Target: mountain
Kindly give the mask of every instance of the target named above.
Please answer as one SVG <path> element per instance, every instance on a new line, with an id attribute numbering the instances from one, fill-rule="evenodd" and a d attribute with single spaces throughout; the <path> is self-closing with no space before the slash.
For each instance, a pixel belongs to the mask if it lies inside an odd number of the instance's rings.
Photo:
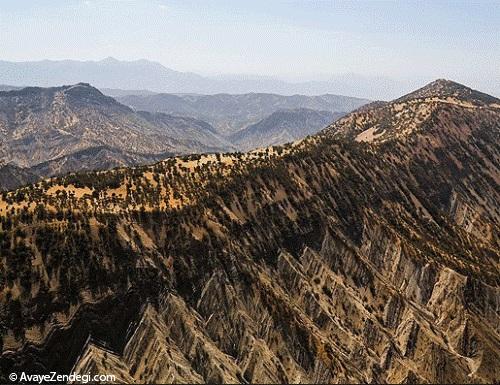
<path id="1" fill-rule="evenodd" d="M 334 113 L 343 113 L 351 111 L 369 102 L 368 100 L 328 94 L 316 96 L 295 95 L 291 96 L 278 95 L 274 94 L 250 93 L 235 95 L 224 94 L 210 95 L 182 95 L 166 94 L 144 95 L 132 95 L 116 98 L 122 103 L 135 109 L 153 112 L 163 112 L 177 115 L 194 117 L 208 122 L 214 126 L 221 135 L 228 136 L 237 132 L 265 118 L 279 110 L 304 108 L 321 111 L 328 111 Z"/>
<path id="2" fill-rule="evenodd" d="M 419 100 L 423 100 L 434 97 L 447 98 L 450 103 L 457 101 L 464 100 L 474 105 L 487 106 L 490 104 L 495 104 L 499 101 L 497 98 L 470 88 L 458 83 L 444 79 L 437 79 L 437 80 L 414 92 L 408 94 L 398 99 L 397 101 L 402 102 L 415 99 Z"/>
<path id="3" fill-rule="evenodd" d="M 49 87 L 55 84 L 74 84 L 80 82 L 84 82 L 96 85 L 100 88 L 147 89 L 154 91 L 166 91 L 162 88 L 179 90 L 185 87 L 195 87 L 198 82 L 205 82 L 204 78 L 196 74 L 184 73 L 169 69 L 158 63 L 145 60 L 127 61 L 119 61 L 113 58 L 107 58 L 100 61 L 81 61 L 67 60 L 57 61 L 47 60 L 28 62 L 16 62 L 0 61 L 0 83 L 18 86 L 35 85 L 45 87 Z"/>
<path id="4" fill-rule="evenodd" d="M 58 84 L 74 84 L 80 82 L 90 83 L 101 89 L 107 89 L 111 96 L 123 94 L 120 90 L 148 90 L 161 93 L 182 93 L 215 94 L 221 93 L 240 94 L 251 92 L 291 95 L 297 94 L 314 95 L 334 93 L 345 95 L 366 97 L 376 99 L 387 99 L 400 94 L 404 90 L 409 90 L 416 81 L 412 80 L 400 81 L 378 76 L 369 77 L 352 74 L 336 76 L 323 81 L 312 81 L 290 82 L 267 76 L 243 75 L 202 76 L 194 73 L 176 71 L 166 67 L 159 63 L 142 59 L 133 61 L 121 61 L 110 57 L 99 61 L 51 60 L 24 62 L 0 61 L 0 83 L 24 87 L 30 85 L 48 87 Z M 148 93 L 143 91 L 132 91 L 127 94 Z"/>
<path id="5" fill-rule="evenodd" d="M 5 383 L 10 372 L 114 374 L 122 382 L 311 383 L 492 383 L 500 379 L 500 281 L 499 277 L 500 179 L 500 101 L 451 82 L 439 81 L 399 100 L 366 106 L 343 117 L 318 134 L 292 144 L 245 153 L 194 155 L 172 158 L 153 165 L 77 174 L 54 178 L 0 195 L 0 314 L 1 334 L 0 379 Z"/>
<path id="6" fill-rule="evenodd" d="M 87 148 L 43 162 L 37 164 L 24 170 L 38 176 L 38 178 L 43 178 L 48 176 L 63 175 L 72 172 L 78 172 L 110 169 L 119 167 L 153 163 L 164 159 L 174 155 L 174 152 L 154 153 L 136 153 L 126 152 L 116 148 L 101 145 Z M 0 186 L 7 190 L 12 188 L 0 184 Z M 25 183 L 18 183 L 15 188 L 21 185 Z"/>
<path id="7" fill-rule="evenodd" d="M 0 190 L 10 190 L 29 183 L 34 183 L 38 178 L 37 174 L 29 170 L 21 168 L 11 164 L 0 164 Z"/>
<path id="8" fill-rule="evenodd" d="M 147 90 L 132 90 L 116 89 L 104 88 L 100 88 L 100 91 L 104 94 L 108 96 L 110 96 L 116 99 L 117 98 L 132 95 L 145 96 L 158 94 L 155 92 Z"/>
<path id="9" fill-rule="evenodd" d="M 428 125 L 434 123 L 436 106 L 440 107 L 445 106 L 452 108 L 456 106 L 466 108 L 484 108 L 498 105 L 498 98 L 476 91 L 457 83 L 447 80 L 439 79 L 416 91 L 397 99 L 391 103 L 376 103 L 363 107 L 346 117 L 334 123 L 330 129 L 335 135 L 365 142 L 384 142 L 395 137 L 406 137 L 424 131 Z"/>
<path id="10" fill-rule="evenodd" d="M 18 90 L 22 88 L 23 87 L 17 87 L 13 86 L 5 85 L 0 84 L 0 91 L 7 91 Z"/>
<path id="11" fill-rule="evenodd" d="M 310 97 L 297 95 L 292 97 L 264 94 L 230 95 L 172 95 L 166 94 L 120 97 L 123 102 L 137 101 L 134 110 L 105 95 L 85 82 L 76 85 L 45 88 L 36 87 L 0 92 L 0 159 L 27 174 L 42 177 L 65 174 L 69 172 L 95 170 L 152 163 L 176 154 L 212 152 L 252 148 L 252 138 L 235 137 L 236 145 L 220 134 L 233 127 L 240 129 L 283 106 L 307 105 L 315 108 L 352 109 L 362 104 L 365 100 L 328 95 Z M 268 134 L 254 140 L 253 146 L 266 146 L 300 138 L 300 133 L 294 125 L 302 119 L 309 119 L 304 134 L 329 123 L 338 115 L 311 112 L 283 122 L 278 119 L 267 119 Z M 218 130 L 198 117 L 202 116 L 216 122 Z M 2 189 L 19 185 L 9 183 L 0 185 Z M 32 180 L 24 178 L 13 178 L 17 181 Z M 313 115 L 322 115 L 313 122 Z"/>
<path id="12" fill-rule="evenodd" d="M 246 128 L 231 135 L 228 139 L 239 148 L 245 150 L 250 150 L 256 148 L 283 144 L 297 140 L 316 133 L 344 114 L 340 113 L 333 113 L 326 111 L 319 111 L 303 108 L 290 110 L 278 110 L 267 117 L 256 123 L 251 125 Z"/>
<path id="13" fill-rule="evenodd" d="M 85 83 L 69 86 L 42 88 L 32 87 L 14 91 L 0 92 L 0 156 L 3 161 L 22 168 L 37 167 L 46 170 L 48 176 L 55 173 L 96 168 L 106 168 L 155 161 L 174 154 L 215 151 L 233 148 L 224 140 L 219 138 L 210 124 L 191 118 L 177 117 L 163 114 L 137 113 Z M 81 156 L 90 151 L 92 156 Z M 105 152 L 98 149 L 108 148 Z"/>

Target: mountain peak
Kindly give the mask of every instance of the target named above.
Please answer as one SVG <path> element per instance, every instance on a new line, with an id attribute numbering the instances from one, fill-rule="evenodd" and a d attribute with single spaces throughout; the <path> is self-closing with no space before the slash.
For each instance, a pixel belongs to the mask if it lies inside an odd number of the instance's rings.
<path id="1" fill-rule="evenodd" d="M 457 86 L 467 88 L 466 86 L 454 81 L 447 79 L 443 78 L 439 78 L 429 83 L 425 86 L 423 87 L 455 87 Z"/>
<path id="2" fill-rule="evenodd" d="M 122 105 L 112 98 L 103 94 L 100 90 L 87 83 L 81 82 L 76 84 L 64 86 L 60 88 L 56 88 L 55 90 L 61 90 L 63 93 L 73 105 L 77 105 L 82 107 L 91 106 L 104 106 L 116 108 L 124 112 L 130 112 L 129 107 Z"/>
<path id="3" fill-rule="evenodd" d="M 78 108 L 86 108 L 90 106 L 94 107 L 99 106 L 103 108 L 109 108 L 126 113 L 131 112 L 131 109 L 119 103 L 114 99 L 105 95 L 99 90 L 88 83 L 81 82 L 79 83 L 46 88 L 40 87 L 26 87 L 18 90 L 4 91 L 0 91 L 0 97 L 4 102 L 9 104 L 14 103 L 18 103 L 22 100 L 27 103 L 42 103 L 45 106 L 41 109 L 47 108 L 60 96 L 65 97 L 59 100 L 59 102 L 63 102 L 70 106 Z"/>
<path id="4" fill-rule="evenodd" d="M 415 99 L 440 98 L 453 98 L 474 103 L 475 104 L 488 104 L 498 102 L 499 100 L 492 96 L 470 88 L 462 84 L 446 79 L 437 79 L 419 89 L 401 97 L 395 100 L 399 102 Z"/>
<path id="5" fill-rule="evenodd" d="M 93 90 L 100 92 L 97 88 L 93 86 L 89 83 L 84 82 L 80 82 L 78 83 L 65 85 L 61 87 L 60 88 L 60 89 L 65 90 L 73 89 L 77 88 Z"/>
<path id="6" fill-rule="evenodd" d="M 120 61 L 115 58 L 110 56 L 105 58 L 100 61 L 102 63 L 108 63 L 106 64 L 115 63 L 120 63 L 118 62 Z"/>
<path id="7" fill-rule="evenodd" d="M 463 92 L 467 91 L 471 91 L 471 88 L 457 82 L 447 79 L 441 78 L 433 81 L 427 84 L 418 90 L 414 91 L 414 93 L 426 93 L 431 95 L 440 96 L 446 94 L 452 94 L 458 91 L 462 91 Z"/>
<path id="8" fill-rule="evenodd" d="M 453 108 L 462 109 L 459 113 L 455 111 L 455 122 L 459 116 L 463 118 L 463 112 L 470 110 L 496 110 L 500 104 L 500 100 L 492 96 L 472 89 L 464 85 L 445 79 L 438 79 L 417 90 L 388 103 L 374 103 L 364 106 L 332 124 L 325 130 L 336 136 L 350 138 L 356 141 L 381 143 L 389 140 L 407 138 L 417 132 L 429 132 L 429 127 L 437 127 L 435 116 L 445 110 L 445 115 Z M 459 133 L 462 127 L 454 126 L 455 133 Z M 449 123 L 445 129 L 450 129 L 451 125 Z M 449 118 L 442 116 L 445 120 Z"/>

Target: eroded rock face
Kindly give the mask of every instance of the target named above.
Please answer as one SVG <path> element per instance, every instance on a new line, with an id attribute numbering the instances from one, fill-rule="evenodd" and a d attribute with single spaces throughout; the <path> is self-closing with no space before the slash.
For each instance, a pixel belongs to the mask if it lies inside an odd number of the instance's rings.
<path id="1" fill-rule="evenodd" d="M 298 383 L 353 382 L 423 382 L 428 383 L 491 382 L 498 378 L 496 339 L 497 329 L 490 329 L 480 320 L 490 312 L 498 312 L 498 303 L 485 309 L 485 313 L 469 309 L 463 294 L 467 284 L 467 278 L 449 269 L 428 265 L 411 265 L 397 252 L 386 258 L 386 267 L 376 267 L 369 259 L 349 253 L 338 254 L 338 248 L 331 248 L 336 236 L 328 234 L 323 247 L 319 252 L 306 247 L 298 257 L 282 251 L 274 268 L 264 268 L 250 261 L 236 261 L 232 275 L 219 271 L 207 280 L 197 303 L 192 307 L 176 294 L 167 294 L 157 308 L 147 304 L 121 355 L 104 358 L 103 352 L 90 343 L 73 370 L 83 373 L 116 373 L 128 382 L 168 383 L 173 382 L 199 383 L 204 382 Z M 492 297 L 499 298 L 499 288 L 480 285 Z M 252 278 L 245 285 L 239 274 Z M 429 296 L 420 295 L 431 286 Z M 400 266 L 407 266 L 397 279 Z"/>
<path id="2" fill-rule="evenodd" d="M 500 292 L 498 240 L 500 190 L 498 184 L 500 104 L 485 97 L 471 101 L 462 98 L 469 91 L 446 93 L 440 83 L 434 97 L 427 88 L 413 97 L 357 111 L 320 135 L 285 148 L 239 155 L 211 156 L 177 159 L 147 167 L 92 175 L 97 180 L 57 179 L 7 195 L 0 203 L 1 213 L 13 213 L 8 221 L 2 216 L 2 260 L 5 288 L 1 293 L 4 328 L 0 374 L 27 369 L 114 373 L 124 382 L 237 383 L 492 383 L 500 379 Z M 385 130 L 391 134 L 369 143 L 355 139 L 395 107 L 408 120 L 418 102 L 434 111 L 410 128 L 397 126 L 398 119 L 386 123 Z M 48 358 L 65 346 L 73 346 L 64 365 Z M 44 213 L 35 208 L 43 201 L 49 209 Z"/>

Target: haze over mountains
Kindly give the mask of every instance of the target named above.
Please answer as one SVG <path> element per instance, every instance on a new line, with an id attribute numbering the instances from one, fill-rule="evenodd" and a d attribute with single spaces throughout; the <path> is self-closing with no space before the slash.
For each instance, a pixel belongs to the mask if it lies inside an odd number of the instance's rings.
<path id="1" fill-rule="evenodd" d="M 181 72 L 170 69 L 159 63 L 146 60 L 122 61 L 110 57 L 99 61 L 86 61 L 64 60 L 59 61 L 47 60 L 27 62 L 18 62 L 0 61 L 0 84 L 15 86 L 33 86 L 50 87 L 55 85 L 74 84 L 81 82 L 89 83 L 100 89 L 107 89 L 111 96 L 121 96 L 126 93 L 121 90 L 137 90 L 132 93 L 147 93 L 151 91 L 162 93 L 187 93 L 210 94 L 224 93 L 239 94 L 252 92 L 291 95 L 297 94 L 308 95 L 334 94 L 376 99 L 389 99 L 411 89 L 411 85 L 416 85 L 420 79 L 413 79 L 410 85 L 399 81 L 381 77 L 373 77 L 350 74 L 335 77 L 328 81 L 319 81 L 289 82 L 270 77 L 237 75 L 209 77 L 187 72 Z"/>
<path id="2" fill-rule="evenodd" d="M 180 95 L 162 94 L 147 96 L 132 95 L 118 99 L 135 107 L 135 111 L 86 83 L 77 83 L 76 85 L 46 88 L 32 87 L 0 92 L 0 189 L 9 189 L 33 181 L 37 178 L 77 171 L 109 169 L 115 167 L 150 163 L 177 154 L 217 152 L 240 150 L 285 143 L 318 131 L 346 112 L 364 104 L 367 100 L 331 95 L 325 95 L 312 97 L 297 95 L 291 97 L 267 94 L 221 95 Z M 246 128 L 262 119 L 266 132 L 252 135 L 252 130 L 247 130 L 244 140 L 229 136 Z M 272 115 L 277 109 L 307 106 L 318 109 L 326 108 L 332 112 L 297 109 L 287 114 Z M 202 118 L 214 124 L 206 123 Z M 268 115 L 274 116 L 270 121 Z"/>
<path id="3" fill-rule="evenodd" d="M 214 129 L 208 124 L 189 117 L 174 117 L 164 114 L 137 113 L 85 83 L 79 83 L 75 85 L 49 88 L 26 88 L 19 90 L 0 92 L 0 137 L 2 145 L 0 155 L 3 162 L 11 163 L 20 167 L 33 167 L 43 163 L 60 159 L 75 156 L 81 151 L 87 151 L 92 148 L 107 148 L 117 150 L 121 155 L 114 161 L 109 161 L 116 166 L 130 164 L 126 158 L 137 159 L 132 164 L 141 163 L 143 157 L 148 160 L 161 159 L 171 154 L 198 152 L 217 151 L 231 148 L 228 144 L 217 136 Z M 89 169 L 84 161 L 80 169 Z M 98 162 L 94 154 L 92 161 Z"/>
<path id="4" fill-rule="evenodd" d="M 500 2 L 440 1 L 301 0 L 213 1 L 159 0 L 0 1 L 0 384 L 62 383 L 195 384 L 500 384 L 500 38 Z"/>
<path id="5" fill-rule="evenodd" d="M 327 111 L 320 111 L 304 108 L 285 110 L 278 110 L 260 121 L 234 133 L 228 139 L 239 148 L 247 151 L 256 148 L 287 143 L 317 132 L 318 128 L 322 128 L 341 117 L 345 113 L 335 113 Z"/>
<path id="6" fill-rule="evenodd" d="M 194 117 L 208 122 L 216 128 L 221 135 L 229 136 L 265 118 L 279 110 L 308 109 L 318 111 L 327 111 L 338 114 L 351 111 L 370 101 L 366 99 L 354 98 L 330 94 L 319 95 L 315 96 L 297 95 L 287 96 L 274 94 L 248 93 L 235 95 L 225 94 L 207 95 L 171 94 L 133 95 L 117 97 L 118 101 L 137 110 L 143 110 L 153 112 L 162 112 L 177 115 Z M 303 136 L 293 137 L 293 139 L 298 139 Z M 315 126 L 309 128 L 314 130 Z"/>
<path id="7" fill-rule="evenodd" d="M 500 181 L 500 100 L 450 81 L 440 80 L 392 102 L 367 105 L 343 117 L 318 134 L 292 144 L 245 153 L 193 155 L 173 158 L 148 166 L 83 173 L 48 180 L 0 195 L 0 288 L 0 317 L 1 331 L 0 382 L 11 372 L 114 373 L 122 382 L 315 383 L 494 383 L 500 376 L 500 281 L 499 277 Z"/>

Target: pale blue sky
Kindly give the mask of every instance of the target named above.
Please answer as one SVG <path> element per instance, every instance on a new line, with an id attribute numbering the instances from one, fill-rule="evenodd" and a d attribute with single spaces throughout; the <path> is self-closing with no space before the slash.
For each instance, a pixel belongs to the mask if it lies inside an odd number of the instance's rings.
<path id="1" fill-rule="evenodd" d="M 0 0 L 0 60 L 80 59 L 97 60 L 110 56 L 124 60 L 144 58 L 157 61 L 173 69 L 204 74 L 237 73 L 269 75 L 289 79 L 323 79 L 336 74 L 351 73 L 386 76 L 396 78 L 422 77 L 427 78 L 445 77 L 479 86 L 488 82 L 500 82 L 500 1 L 387 1 L 259 1 L 119 0 Z"/>

